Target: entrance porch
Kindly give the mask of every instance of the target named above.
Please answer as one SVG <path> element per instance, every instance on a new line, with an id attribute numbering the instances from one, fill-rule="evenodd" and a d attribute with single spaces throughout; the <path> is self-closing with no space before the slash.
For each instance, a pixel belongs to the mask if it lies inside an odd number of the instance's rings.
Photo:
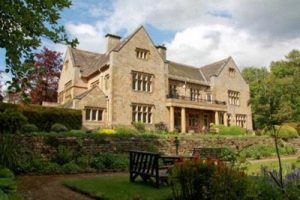
<path id="1" fill-rule="evenodd" d="M 211 123 L 218 125 L 221 124 L 228 126 L 228 120 L 227 113 L 226 111 L 210 110 L 200 109 L 181 107 L 170 106 L 169 108 L 170 122 L 169 127 L 170 131 L 172 131 L 176 130 L 182 133 L 204 133 L 208 131 Z"/>

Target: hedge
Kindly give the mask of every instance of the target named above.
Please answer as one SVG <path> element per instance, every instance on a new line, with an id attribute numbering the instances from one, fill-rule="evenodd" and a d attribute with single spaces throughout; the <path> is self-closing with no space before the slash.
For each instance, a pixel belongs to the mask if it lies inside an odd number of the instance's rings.
<path id="1" fill-rule="evenodd" d="M 15 111 L 22 113 L 27 119 L 29 124 L 34 124 L 42 131 L 50 131 L 52 125 L 56 123 L 59 123 L 64 125 L 69 129 L 80 129 L 82 126 L 82 115 L 80 110 L 69 109 L 63 108 L 45 107 L 37 105 L 14 104 L 2 103 L 0 103 L 0 112 L 8 111 L 17 112 Z"/>

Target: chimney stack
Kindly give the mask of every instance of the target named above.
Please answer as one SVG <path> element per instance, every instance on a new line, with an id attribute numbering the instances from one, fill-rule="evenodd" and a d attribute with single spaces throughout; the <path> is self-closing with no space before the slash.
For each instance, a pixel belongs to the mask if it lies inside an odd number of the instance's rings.
<path id="1" fill-rule="evenodd" d="M 120 43 L 121 37 L 116 35 L 110 34 L 106 34 L 105 36 L 107 39 L 107 52 L 109 52 L 111 50 Z"/>
<path id="2" fill-rule="evenodd" d="M 166 52 L 167 48 L 163 45 L 165 44 L 160 45 L 156 46 L 156 47 L 158 51 L 162 57 L 165 62 L 166 58 Z"/>

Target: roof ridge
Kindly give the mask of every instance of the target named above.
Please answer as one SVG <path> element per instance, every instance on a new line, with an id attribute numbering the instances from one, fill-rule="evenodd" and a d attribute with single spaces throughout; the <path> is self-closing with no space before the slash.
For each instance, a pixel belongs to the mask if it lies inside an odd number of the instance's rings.
<path id="1" fill-rule="evenodd" d="M 79 51 L 83 52 L 96 54 L 103 55 L 105 54 L 101 53 L 85 50 L 75 48 L 69 47 L 71 50 L 71 51 L 75 51 L 73 50 L 78 51 Z"/>
<path id="2" fill-rule="evenodd" d="M 172 61 L 171 60 L 167 60 L 167 62 L 170 62 L 176 64 L 182 65 L 186 67 L 197 69 L 201 69 L 198 67 L 194 66 L 181 63 Z"/>
<path id="3" fill-rule="evenodd" d="M 143 28 L 144 29 L 145 29 L 143 25 L 140 25 L 139 27 L 134 30 L 131 34 L 127 35 L 127 37 L 126 37 L 120 41 L 120 43 L 118 44 L 109 51 L 105 53 L 108 54 L 113 51 L 120 51 L 120 50 L 138 31 Z"/>
<path id="4" fill-rule="evenodd" d="M 228 60 L 231 56 L 228 57 L 217 61 L 201 66 L 200 69 L 202 69 L 208 67 L 215 64 L 223 62 Z"/>

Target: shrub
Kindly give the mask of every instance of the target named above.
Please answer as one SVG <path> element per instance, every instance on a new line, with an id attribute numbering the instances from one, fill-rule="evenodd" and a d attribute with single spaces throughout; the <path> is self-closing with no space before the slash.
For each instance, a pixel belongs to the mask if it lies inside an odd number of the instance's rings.
<path id="1" fill-rule="evenodd" d="M 80 172 L 81 169 L 80 168 L 74 161 L 70 161 L 72 162 L 69 162 L 63 165 L 62 167 L 62 171 L 65 173 L 75 173 Z"/>
<path id="2" fill-rule="evenodd" d="M 7 168 L 3 168 L 1 169 L 0 170 L 0 178 L 13 178 L 11 179 L 15 178 L 15 176 L 13 172 Z"/>
<path id="3" fill-rule="evenodd" d="M 155 129 L 160 132 L 162 131 L 163 132 L 167 132 L 168 130 L 168 129 L 167 125 L 163 122 L 160 122 L 155 124 Z"/>
<path id="4" fill-rule="evenodd" d="M 276 152 L 275 146 L 269 145 L 257 144 L 259 145 L 253 145 L 243 149 L 240 153 L 240 157 L 245 158 L 249 158 L 260 159 L 260 158 L 273 156 L 277 153 Z M 284 154 L 288 155 L 296 153 L 296 149 L 292 146 L 291 145 L 287 145 L 281 144 L 279 147 L 279 152 L 282 154 Z"/>
<path id="5" fill-rule="evenodd" d="M 78 136 L 83 135 L 87 133 L 87 131 L 85 130 L 79 129 L 81 130 L 73 130 L 75 129 L 71 130 L 67 133 L 70 135 L 77 135 Z"/>
<path id="6" fill-rule="evenodd" d="M 18 166 L 22 158 L 22 154 L 21 149 L 19 142 L 15 139 L 13 135 L 0 135 L 0 166 L 5 167 L 12 169 L 16 169 Z"/>
<path id="7" fill-rule="evenodd" d="M 34 124 L 25 124 L 24 126 L 23 124 L 22 131 L 24 133 L 30 133 L 37 132 L 38 131 L 38 127 Z"/>
<path id="8" fill-rule="evenodd" d="M 42 159 L 38 158 L 33 158 L 31 162 L 30 163 L 29 167 L 30 169 L 28 170 L 33 171 L 35 171 L 42 172 L 44 169 L 46 165 L 46 164 Z"/>
<path id="9" fill-rule="evenodd" d="M 103 134 L 114 134 L 117 132 L 113 129 L 110 129 L 106 128 L 104 129 L 100 129 L 96 132 L 98 133 Z"/>
<path id="10" fill-rule="evenodd" d="M 0 113 L 0 125 L 1 123 L 0 129 L 0 133 L 8 133 L 13 134 L 18 133 L 21 131 L 21 127 L 27 122 L 27 119 L 22 113 L 14 111 L 6 111 L 2 113 Z"/>
<path id="11" fill-rule="evenodd" d="M 139 132 L 144 132 L 145 130 L 145 124 L 141 122 L 134 122 L 133 125 Z"/>
<path id="12" fill-rule="evenodd" d="M 207 160 L 203 160 L 197 159 L 190 161 L 186 161 L 181 163 L 177 163 L 171 170 L 171 174 L 170 178 L 171 182 L 171 186 L 173 193 L 173 199 L 184 199 L 188 200 L 199 199 L 242 199 L 246 196 L 247 192 L 247 178 L 244 173 L 228 167 L 221 162 L 213 160 L 208 158 Z"/>
<path id="13" fill-rule="evenodd" d="M 82 125 L 82 118 L 81 111 L 79 110 L 60 108 L 49 107 L 45 107 L 37 105 L 29 105 L 13 104 L 1 103 L 0 106 L 0 112 L 4 112 L 6 110 L 12 112 L 19 112 L 23 114 L 28 120 L 28 123 L 35 124 L 40 130 L 45 131 L 50 131 L 51 126 L 55 123 L 59 123 L 63 124 L 69 129 L 80 129 Z"/>
<path id="14" fill-rule="evenodd" d="M 0 188 L 3 192 L 8 194 L 11 193 L 16 193 L 17 187 L 15 180 L 11 178 L 0 178 Z"/>
<path id="15" fill-rule="evenodd" d="M 127 155 L 120 154 L 106 153 L 100 153 L 102 154 L 95 155 L 95 156 L 92 160 L 91 166 L 99 170 L 109 169 L 110 170 L 123 170 L 127 169 L 129 162 Z"/>
<path id="16" fill-rule="evenodd" d="M 90 166 L 91 164 L 91 156 L 85 155 L 83 156 L 81 156 L 76 159 L 76 164 L 82 168 L 86 168 Z"/>
<path id="17" fill-rule="evenodd" d="M 52 162 L 48 162 L 44 167 L 43 172 L 51 174 L 53 173 L 57 173 L 61 172 L 61 166 L 59 164 Z"/>
<path id="18" fill-rule="evenodd" d="M 68 148 L 66 146 L 60 145 L 59 144 L 55 158 L 55 162 L 61 165 L 71 162 L 73 159 L 73 151 L 72 151 Z"/>
<path id="19" fill-rule="evenodd" d="M 246 129 L 242 128 L 238 126 L 233 126 L 227 127 L 219 126 L 219 134 L 222 135 L 246 135 Z"/>
<path id="20" fill-rule="evenodd" d="M 65 125 L 58 123 L 56 123 L 51 126 L 51 131 L 58 132 L 63 132 L 68 131 L 68 129 Z"/>
<path id="21" fill-rule="evenodd" d="M 0 199 L 5 199 L 3 198 L 12 193 L 16 193 L 17 187 L 15 180 L 15 176 L 14 176 L 13 172 L 6 168 L 0 168 Z"/>
<path id="22" fill-rule="evenodd" d="M 116 134 L 119 135 L 134 135 L 139 133 L 136 129 L 130 128 L 121 127 L 116 129 Z"/>
<path id="23" fill-rule="evenodd" d="M 298 137 L 298 133 L 296 129 L 292 127 L 287 125 L 283 125 L 279 130 L 278 135 L 279 138 L 294 138 Z M 276 127 L 277 129 L 280 127 Z"/>

